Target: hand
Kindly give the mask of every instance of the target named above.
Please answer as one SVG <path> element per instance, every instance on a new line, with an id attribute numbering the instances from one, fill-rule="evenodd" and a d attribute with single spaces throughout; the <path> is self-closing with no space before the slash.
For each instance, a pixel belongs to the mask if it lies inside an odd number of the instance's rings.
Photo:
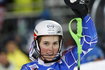
<path id="1" fill-rule="evenodd" d="M 89 0 L 64 0 L 67 6 L 69 6 L 74 12 L 78 17 L 82 17 L 82 18 L 86 16 L 88 13 L 88 8 Z"/>

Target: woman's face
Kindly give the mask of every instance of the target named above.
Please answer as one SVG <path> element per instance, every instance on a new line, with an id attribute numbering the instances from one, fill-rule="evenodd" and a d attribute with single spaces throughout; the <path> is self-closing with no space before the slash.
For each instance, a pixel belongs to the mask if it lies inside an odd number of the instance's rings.
<path id="1" fill-rule="evenodd" d="M 39 44 L 41 51 L 41 53 L 42 57 L 41 57 L 44 61 L 44 59 L 50 61 L 55 57 L 58 51 L 59 47 L 59 36 L 42 36 Z"/>

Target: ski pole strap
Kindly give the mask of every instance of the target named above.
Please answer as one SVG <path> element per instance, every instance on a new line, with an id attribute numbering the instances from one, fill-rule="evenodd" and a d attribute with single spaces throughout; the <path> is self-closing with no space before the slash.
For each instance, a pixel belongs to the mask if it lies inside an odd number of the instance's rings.
<path id="1" fill-rule="evenodd" d="M 78 70 L 80 70 L 80 55 L 82 52 L 82 46 L 80 41 L 82 36 L 82 19 L 80 18 L 75 18 L 71 20 L 69 24 L 69 31 L 71 35 L 75 41 L 77 45 L 78 57 Z M 73 21 L 76 21 L 77 25 L 77 33 L 74 33 L 71 28 L 71 23 L 72 25 Z"/>

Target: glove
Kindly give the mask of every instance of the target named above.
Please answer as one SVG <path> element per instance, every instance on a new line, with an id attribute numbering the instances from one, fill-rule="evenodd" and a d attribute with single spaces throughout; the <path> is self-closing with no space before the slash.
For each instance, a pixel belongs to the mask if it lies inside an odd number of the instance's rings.
<path id="1" fill-rule="evenodd" d="M 89 0 L 64 0 L 64 2 L 65 2 L 67 6 L 69 6 L 78 17 L 84 18 L 88 13 L 88 8 Z"/>

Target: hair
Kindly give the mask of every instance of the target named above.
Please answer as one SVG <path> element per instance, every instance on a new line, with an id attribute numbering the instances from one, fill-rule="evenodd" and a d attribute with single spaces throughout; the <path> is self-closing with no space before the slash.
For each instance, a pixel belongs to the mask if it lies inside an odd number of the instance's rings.
<path id="1" fill-rule="evenodd" d="M 2 47 L 0 47 L 0 54 L 4 53 L 7 54 L 7 52 L 6 48 Z"/>

